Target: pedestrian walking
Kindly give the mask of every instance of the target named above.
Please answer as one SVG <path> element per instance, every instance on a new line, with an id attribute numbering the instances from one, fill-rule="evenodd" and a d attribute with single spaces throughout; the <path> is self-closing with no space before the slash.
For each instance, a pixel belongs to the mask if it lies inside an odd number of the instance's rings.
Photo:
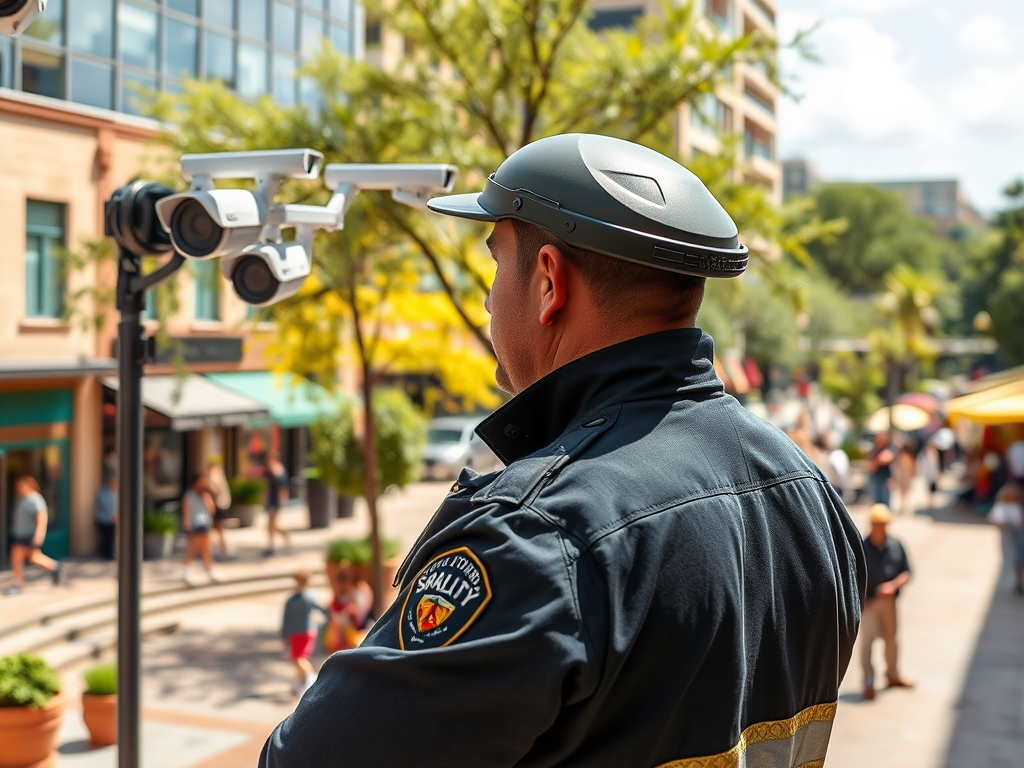
<path id="1" fill-rule="evenodd" d="M 370 621 L 369 615 L 373 604 L 373 591 L 369 584 L 358 577 L 355 567 L 348 563 L 343 563 L 335 575 L 332 586 L 333 596 L 328 611 L 328 621 L 323 638 L 325 650 L 331 653 L 357 647 L 360 640 L 360 634 L 368 625 Z"/>
<path id="2" fill-rule="evenodd" d="M 891 511 L 885 504 L 874 504 L 870 511 L 871 530 L 863 541 L 867 570 L 867 585 L 860 632 L 861 646 L 860 650 L 864 679 L 864 699 L 873 700 L 876 694 L 876 686 L 872 652 L 875 640 L 883 639 L 888 687 L 912 688 L 914 684 L 900 674 L 898 665 L 897 624 L 896 602 L 902 587 L 909 581 L 911 574 L 909 563 L 903 545 L 888 533 L 887 528 L 892 519 Z"/>
<path id="3" fill-rule="evenodd" d="M 275 536 L 279 536 L 284 542 L 286 547 L 290 549 L 291 545 L 290 534 L 278 526 L 278 514 L 281 507 L 288 501 L 288 475 L 277 451 L 271 451 L 268 456 L 265 477 L 267 484 L 268 548 L 263 552 L 263 556 L 272 556 L 275 551 Z"/>
<path id="4" fill-rule="evenodd" d="M 1003 485 L 997 493 L 993 506 L 988 516 L 988 521 L 999 527 L 1002 532 L 1002 547 L 1005 562 L 1012 563 L 1015 579 L 1015 592 L 1019 595 L 1024 595 L 1024 489 L 1017 483 L 1011 480 Z"/>
<path id="5" fill-rule="evenodd" d="M 105 464 L 103 468 L 103 484 L 97 493 L 94 502 L 94 522 L 97 532 L 99 544 L 99 555 L 105 559 L 115 560 L 115 537 L 117 518 L 117 474 Z"/>
<path id="6" fill-rule="evenodd" d="M 3 591 L 6 596 L 20 594 L 24 587 L 24 566 L 27 562 L 50 571 L 54 586 L 61 582 L 64 564 L 43 554 L 41 548 L 45 541 L 48 522 L 48 509 L 37 481 L 31 475 L 23 474 L 16 478 L 13 485 L 15 496 L 13 512 L 11 547 L 10 551 L 12 574 L 12 585 Z"/>
<path id="7" fill-rule="evenodd" d="M 917 457 L 913 446 L 909 440 L 905 440 L 898 447 L 894 468 L 894 480 L 899 496 L 899 504 L 898 508 L 901 514 L 912 511 L 911 495 L 913 490 L 914 482 L 917 476 Z"/>
<path id="8" fill-rule="evenodd" d="M 293 686 L 293 692 L 298 695 L 303 694 L 312 685 L 316 678 L 310 659 L 314 649 L 317 632 L 313 614 L 318 612 L 327 620 L 328 614 L 307 591 L 309 580 L 309 571 L 299 571 L 294 575 L 295 590 L 285 603 L 281 632 L 297 674 L 297 679 Z"/>
<path id="9" fill-rule="evenodd" d="M 198 555 L 204 564 L 211 581 L 217 582 L 222 581 L 222 577 L 214 567 L 211 550 L 210 534 L 214 511 L 214 502 L 203 475 L 197 473 L 193 476 L 190 488 L 184 495 L 181 502 L 181 525 L 188 541 L 183 563 L 182 580 L 187 584 L 191 584 L 190 567 L 194 558 Z"/>
<path id="10" fill-rule="evenodd" d="M 828 480 L 791 440 L 726 394 L 713 366 L 713 341 L 694 326 L 707 277 L 738 276 L 748 261 L 733 221 L 697 178 L 676 162 L 640 145 L 602 136 L 573 134 L 544 138 L 515 152 L 485 181 L 485 192 L 429 201 L 440 212 L 495 223 L 486 244 L 497 266 L 488 300 L 497 382 L 514 397 L 479 425 L 476 432 L 508 466 L 498 474 L 463 471 L 398 571 L 399 596 L 356 648 L 329 657 L 311 690 L 269 738 L 260 761 L 265 768 L 289 768 L 337 762 L 393 766 L 582 766 L 745 765 L 778 768 L 823 764 L 843 675 L 853 652 L 865 575 L 860 535 Z"/>
<path id="11" fill-rule="evenodd" d="M 895 455 L 890 445 L 889 437 L 887 433 L 882 432 L 875 435 L 873 447 L 868 456 L 869 480 L 869 488 L 873 502 L 889 506 L 891 497 L 892 472 Z"/>
<path id="12" fill-rule="evenodd" d="M 214 503 L 213 532 L 217 539 L 219 556 L 221 560 L 227 560 L 233 557 L 232 553 L 227 545 L 224 529 L 224 522 L 227 518 L 232 501 L 230 487 L 223 468 L 219 462 L 212 461 L 208 463 L 206 475 L 206 484 Z"/>

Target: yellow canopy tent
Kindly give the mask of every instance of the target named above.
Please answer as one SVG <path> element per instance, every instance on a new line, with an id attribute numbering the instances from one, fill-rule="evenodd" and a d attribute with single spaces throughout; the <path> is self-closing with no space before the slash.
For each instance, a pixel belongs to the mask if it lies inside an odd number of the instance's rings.
<path id="1" fill-rule="evenodd" d="M 1003 424 L 1024 422 L 1024 380 L 1016 380 L 957 398 L 948 403 L 946 409 L 947 415 L 951 421 L 955 422 L 962 419 L 985 425 Z"/>

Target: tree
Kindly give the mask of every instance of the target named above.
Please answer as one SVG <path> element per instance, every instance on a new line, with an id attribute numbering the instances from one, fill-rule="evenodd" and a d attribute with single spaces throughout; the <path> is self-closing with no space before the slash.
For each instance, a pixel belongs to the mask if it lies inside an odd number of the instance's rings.
<path id="1" fill-rule="evenodd" d="M 1001 354 L 1010 365 L 1024 363 L 1024 303 L 1021 298 L 1024 293 L 1024 179 L 1019 179 L 1006 187 L 1004 193 L 1010 205 L 997 214 L 993 222 L 993 230 L 975 251 L 973 262 L 969 269 L 964 291 L 969 318 L 973 318 L 976 312 L 987 310 L 991 318 L 991 335 L 999 342 Z"/>
<path id="2" fill-rule="evenodd" d="M 870 185 L 843 183 L 822 185 L 814 192 L 815 211 L 823 220 L 844 219 L 847 223 L 845 230 L 830 241 L 814 240 L 806 247 L 814 262 L 837 281 L 840 288 L 856 293 L 872 293 L 884 290 L 884 276 L 900 264 L 919 272 L 936 272 L 940 266 L 941 246 L 930 221 L 913 217 L 897 194 Z"/>

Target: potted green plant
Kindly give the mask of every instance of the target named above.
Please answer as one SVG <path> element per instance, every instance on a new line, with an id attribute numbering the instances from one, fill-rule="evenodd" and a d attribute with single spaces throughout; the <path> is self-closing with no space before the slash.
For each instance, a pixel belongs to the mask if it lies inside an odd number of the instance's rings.
<path id="1" fill-rule="evenodd" d="M 360 579 L 369 582 L 370 578 L 369 570 L 372 559 L 372 549 L 369 537 L 360 539 L 339 539 L 329 543 L 325 555 L 325 569 L 332 589 L 336 583 L 336 574 L 347 565 L 353 565 Z M 400 564 L 398 557 L 401 547 L 401 540 L 392 538 L 381 538 L 383 580 L 386 586 L 391 584 Z"/>
<path id="2" fill-rule="evenodd" d="M 145 513 L 143 517 L 143 553 L 144 559 L 168 559 L 173 555 L 173 549 L 174 537 L 178 527 L 178 517 L 169 512 L 153 510 Z"/>
<path id="3" fill-rule="evenodd" d="M 249 527 L 253 525 L 257 516 L 263 511 L 266 494 L 266 481 L 258 478 L 235 477 L 228 482 L 231 494 L 231 501 L 230 516 L 238 518 L 240 527 Z"/>
<path id="4" fill-rule="evenodd" d="M 23 766 L 56 763 L 56 750 L 64 707 L 59 676 L 46 662 L 37 657 L 23 653 L 0 658 L 0 746 L 0 768 L 18 768 Z"/>
<path id="5" fill-rule="evenodd" d="M 115 744 L 117 732 L 117 666 L 113 662 L 96 665 L 86 670 L 83 675 L 86 686 L 82 697 L 83 719 L 90 733 L 90 742 L 96 746 L 105 746 Z"/>

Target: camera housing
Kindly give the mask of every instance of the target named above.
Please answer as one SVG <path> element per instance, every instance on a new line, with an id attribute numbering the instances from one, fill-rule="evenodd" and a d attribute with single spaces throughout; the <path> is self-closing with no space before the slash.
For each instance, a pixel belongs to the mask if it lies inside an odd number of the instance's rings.
<path id="1" fill-rule="evenodd" d="M 268 243 L 252 246 L 237 254 L 221 260 L 221 272 L 231 283 L 236 295 L 248 304 L 263 307 L 294 295 L 312 271 L 311 251 L 305 242 Z"/>
<path id="2" fill-rule="evenodd" d="M 200 191 L 171 195 L 157 202 L 156 209 L 161 225 L 169 234 L 172 245 L 181 254 L 192 258 L 205 259 L 236 253 L 251 244 L 260 240 L 267 221 L 267 208 L 260 196 L 244 189 L 214 189 L 207 191 Z"/>
<path id="3" fill-rule="evenodd" d="M 183 155 L 180 162 L 181 174 L 188 179 L 227 179 L 273 177 L 283 178 L 314 179 L 319 177 L 324 158 L 321 152 L 310 149 L 284 149 L 215 153 L 191 154 Z"/>
<path id="4" fill-rule="evenodd" d="M 450 193 L 457 173 L 457 168 L 452 164 L 328 164 L 324 170 L 324 183 L 330 190 L 392 190 L 392 198 L 397 202 L 414 207 L 424 207 L 429 196 L 440 193 Z"/>
<path id="5" fill-rule="evenodd" d="M 0 0 L 0 34 L 11 36 L 18 36 L 29 26 L 36 16 L 46 8 L 46 0 Z"/>

